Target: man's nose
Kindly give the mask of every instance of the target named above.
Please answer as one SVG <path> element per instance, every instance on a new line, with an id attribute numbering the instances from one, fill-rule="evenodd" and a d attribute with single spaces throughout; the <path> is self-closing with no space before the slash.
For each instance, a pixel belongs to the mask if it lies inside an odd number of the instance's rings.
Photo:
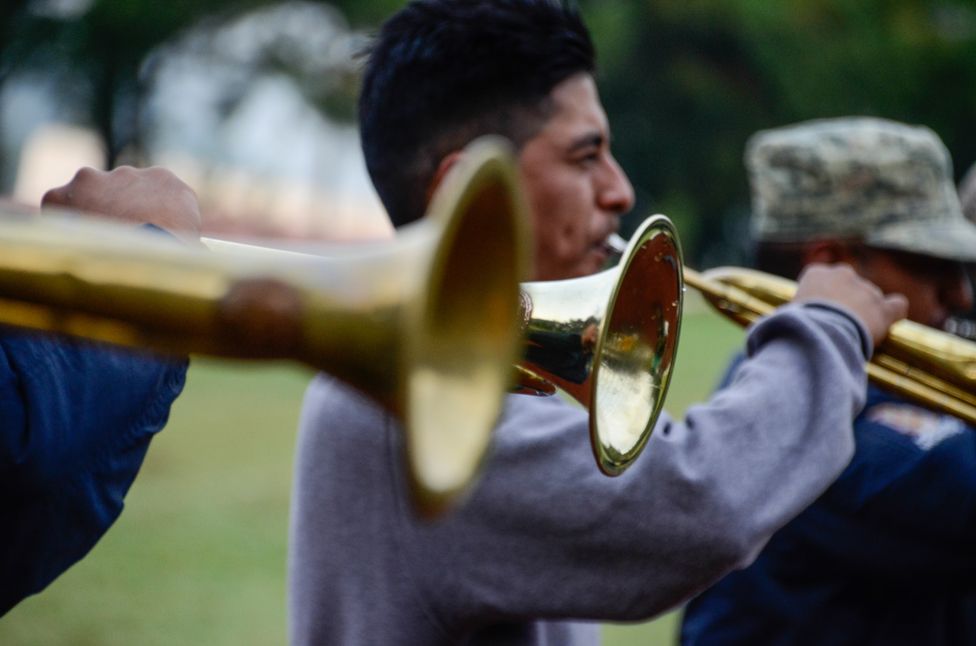
<path id="1" fill-rule="evenodd" d="M 607 160 L 604 176 L 598 194 L 598 200 L 600 208 L 614 214 L 621 215 L 630 211 L 633 207 L 635 198 L 633 187 L 628 178 L 613 156 L 611 154 Z"/>

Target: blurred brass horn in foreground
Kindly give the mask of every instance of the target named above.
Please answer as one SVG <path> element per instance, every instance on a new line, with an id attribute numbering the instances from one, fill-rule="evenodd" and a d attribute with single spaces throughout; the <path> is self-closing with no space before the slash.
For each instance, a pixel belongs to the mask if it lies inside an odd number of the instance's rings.
<path id="1" fill-rule="evenodd" d="M 892 326 L 886 339 L 876 350 L 867 368 L 868 377 L 878 385 L 921 405 L 950 414 L 976 426 L 976 343 L 903 319 Z M 797 288 L 793 281 L 753 270 L 734 268 L 718 268 L 700 274 L 686 268 L 684 274 L 687 284 L 701 292 L 716 309 L 738 323 L 746 325 L 792 299 Z"/>
<path id="2" fill-rule="evenodd" d="M 682 256 L 674 226 L 665 216 L 656 215 L 645 221 L 631 238 L 617 266 L 588 277 L 559 281 L 522 284 L 522 308 L 527 347 L 519 369 L 520 393 L 551 394 L 558 386 L 590 410 L 589 424 L 591 443 L 599 467 L 607 476 L 620 474 L 635 460 L 647 442 L 660 413 L 670 381 L 678 340 L 683 300 L 682 277 Z"/>
<path id="3" fill-rule="evenodd" d="M 520 350 L 519 288 L 527 253 L 526 219 L 508 147 L 494 139 L 472 146 L 436 194 L 427 218 L 403 229 L 393 242 L 337 246 L 327 257 L 233 247 L 217 253 L 176 244 L 166 236 L 83 218 L 9 216 L 0 218 L 0 323 L 65 334 L 138 348 L 236 358 L 293 359 L 329 373 L 370 395 L 402 420 L 409 468 L 419 511 L 431 515 L 442 511 L 476 474 Z"/>

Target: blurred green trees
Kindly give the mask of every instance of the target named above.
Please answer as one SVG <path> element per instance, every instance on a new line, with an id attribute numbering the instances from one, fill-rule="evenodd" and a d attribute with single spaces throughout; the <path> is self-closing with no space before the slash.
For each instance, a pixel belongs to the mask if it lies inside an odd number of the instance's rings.
<path id="1" fill-rule="evenodd" d="M 269 0 L 170 0 L 163 2 L 132 0 L 5 0 L 0 27 L 0 84 L 16 75 L 42 75 L 57 83 L 62 90 L 59 99 L 68 105 L 78 120 L 97 129 L 107 144 L 110 166 L 122 148 L 138 138 L 137 118 L 142 88 L 139 81 L 139 69 L 148 54 L 182 29 L 201 20 L 267 3 Z"/>
<path id="2" fill-rule="evenodd" d="M 745 140 L 756 130 L 805 119 L 853 114 L 868 114 L 929 125 L 943 138 L 953 155 L 959 175 L 976 160 L 976 137 L 970 124 L 976 113 L 976 1 L 966 0 L 576 0 L 592 29 L 600 55 L 600 85 L 615 134 L 615 151 L 634 181 L 639 200 L 633 222 L 653 211 L 667 212 L 678 224 L 689 259 L 698 265 L 740 261 L 745 251 L 748 190 L 741 160 Z M 15 74 L 43 70 L 59 79 L 63 101 L 76 107 L 78 118 L 98 128 L 109 144 L 110 156 L 139 140 L 140 68 L 149 52 L 191 25 L 244 12 L 270 0 L 6 0 L 0 14 L 0 85 Z M 354 27 L 368 30 L 401 5 L 403 0 L 332 0 Z M 45 11 L 44 7 L 76 7 L 74 16 Z M 323 100 L 323 110 L 349 101 Z"/>
<path id="3" fill-rule="evenodd" d="M 641 192 L 640 216 L 652 210 L 664 211 L 677 221 L 693 260 L 710 264 L 740 260 L 745 247 L 748 188 L 742 162 L 745 140 L 756 130 L 807 119 L 848 115 L 872 115 L 931 126 L 945 141 L 955 160 L 958 177 L 976 160 L 976 140 L 972 127 L 976 112 L 976 3 L 965 1 L 887 0 L 793 0 L 775 3 L 762 0 L 580 0 L 601 52 L 601 89 L 616 135 L 615 151 Z"/>

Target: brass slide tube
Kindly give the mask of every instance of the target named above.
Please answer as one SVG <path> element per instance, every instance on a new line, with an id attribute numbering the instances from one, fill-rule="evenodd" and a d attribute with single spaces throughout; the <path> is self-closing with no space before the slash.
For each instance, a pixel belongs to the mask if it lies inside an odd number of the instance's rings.
<path id="1" fill-rule="evenodd" d="M 906 320 L 894 323 L 886 339 L 877 349 L 866 367 L 869 379 L 880 386 L 928 408 L 948 413 L 976 426 L 976 343 Z M 752 270 L 736 268 L 719 268 L 700 273 L 686 267 L 684 271 L 685 283 L 699 291 L 718 311 L 742 325 L 747 325 L 792 299 L 796 287 L 793 281 Z"/>
<path id="2" fill-rule="evenodd" d="M 331 246 L 322 257 L 229 244 L 218 253 L 182 245 L 164 235 L 89 218 L 0 213 L 0 324 L 75 336 L 140 349 L 183 354 L 194 353 L 244 359 L 292 359 L 328 373 L 361 390 L 398 417 L 404 428 L 407 467 L 419 511 L 427 516 L 442 512 L 476 475 L 511 379 L 511 367 L 520 354 L 519 284 L 527 265 L 529 231 L 510 148 L 498 139 L 476 141 L 436 193 L 426 218 L 405 228 L 393 241 Z"/>

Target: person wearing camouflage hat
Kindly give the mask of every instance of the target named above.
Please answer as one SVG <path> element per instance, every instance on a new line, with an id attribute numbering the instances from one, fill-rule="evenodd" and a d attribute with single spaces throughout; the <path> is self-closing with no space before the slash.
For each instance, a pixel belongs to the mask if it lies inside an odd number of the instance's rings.
<path id="1" fill-rule="evenodd" d="M 757 260 L 761 268 L 793 278 L 809 262 L 845 262 L 887 292 L 903 292 L 910 300 L 909 318 L 941 329 L 951 313 L 971 307 L 972 294 L 961 263 L 976 261 L 976 225 L 965 219 L 953 182 L 951 157 L 939 138 L 931 129 L 881 119 L 862 117 L 811 121 L 791 127 L 760 132 L 747 143 L 746 160 L 753 196 L 753 228 L 757 243 Z"/>
<path id="2" fill-rule="evenodd" d="M 854 423 L 856 450 L 852 462 L 832 487 L 800 516 L 776 533 L 752 565 L 729 575 L 687 605 L 682 625 L 681 644 L 976 644 L 976 468 L 976 430 L 956 418 L 927 410 L 871 386 L 866 406 Z M 844 262 L 887 292 L 901 292 L 909 298 L 909 319 L 940 327 L 952 313 L 973 307 L 973 296 L 962 264 L 976 259 L 976 227 L 964 218 L 952 181 L 951 161 L 943 144 L 932 130 L 874 118 L 844 118 L 814 121 L 758 133 L 747 142 L 746 160 L 753 197 L 753 220 L 759 268 L 792 277 L 810 262 Z M 735 379 L 737 364 L 732 364 L 726 384 Z"/>
<path id="3" fill-rule="evenodd" d="M 835 237 L 860 239 L 870 246 L 960 261 L 976 261 L 976 227 L 965 219 L 953 184 L 951 159 L 947 150 L 935 133 L 926 128 L 871 118 L 816 120 L 801 126 L 759 133 L 750 141 L 746 159 L 753 188 L 756 234 L 760 241 L 804 241 Z"/>

